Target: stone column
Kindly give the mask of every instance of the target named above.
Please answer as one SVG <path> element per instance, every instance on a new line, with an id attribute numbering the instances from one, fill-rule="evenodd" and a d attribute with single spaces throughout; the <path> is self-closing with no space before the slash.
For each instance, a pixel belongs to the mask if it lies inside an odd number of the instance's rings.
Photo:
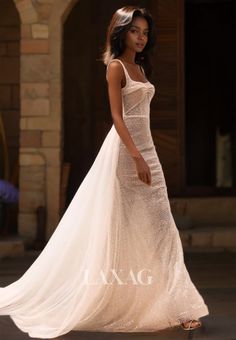
<path id="1" fill-rule="evenodd" d="M 77 0 L 40 0 L 36 1 L 30 0 L 14 0 L 21 19 L 21 40 L 20 83 L 21 110 L 20 127 L 20 194 L 19 217 L 19 233 L 29 245 L 35 237 L 37 224 L 36 217 L 36 208 L 41 205 L 46 207 L 47 217 L 46 234 L 48 240 L 59 221 L 60 183 L 60 172 L 62 160 L 62 72 L 61 63 L 62 41 L 62 30 L 63 22 Z"/>

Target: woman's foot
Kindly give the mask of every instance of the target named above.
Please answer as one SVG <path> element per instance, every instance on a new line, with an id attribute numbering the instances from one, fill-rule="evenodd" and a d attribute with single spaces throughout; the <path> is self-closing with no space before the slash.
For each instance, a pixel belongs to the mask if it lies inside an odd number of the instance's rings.
<path id="1" fill-rule="evenodd" d="M 189 320 L 189 321 L 181 323 L 182 328 L 185 330 L 191 330 L 201 327 L 201 325 L 202 325 L 200 320 Z"/>

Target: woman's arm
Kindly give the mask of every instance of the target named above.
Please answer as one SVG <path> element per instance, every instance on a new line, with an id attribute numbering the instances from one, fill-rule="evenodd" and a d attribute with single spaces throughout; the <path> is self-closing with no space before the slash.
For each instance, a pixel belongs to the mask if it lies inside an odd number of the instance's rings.
<path id="1" fill-rule="evenodd" d="M 123 120 L 122 115 L 122 104 L 121 83 L 123 75 L 123 68 L 119 62 L 113 61 L 109 66 L 107 72 L 108 90 L 110 105 L 111 112 L 114 125 L 119 135 L 123 142 L 126 146 L 130 154 L 134 159 L 142 156 L 136 147 L 128 130 Z"/>
<path id="2" fill-rule="evenodd" d="M 119 62 L 113 61 L 109 66 L 107 70 L 108 92 L 109 96 L 110 106 L 113 122 L 118 134 L 128 150 L 131 156 L 135 161 L 139 178 L 147 184 L 151 184 L 151 175 L 149 167 L 136 147 L 131 136 L 127 127 L 124 122 L 122 115 L 122 101 L 121 84 L 124 73 L 122 66 Z"/>

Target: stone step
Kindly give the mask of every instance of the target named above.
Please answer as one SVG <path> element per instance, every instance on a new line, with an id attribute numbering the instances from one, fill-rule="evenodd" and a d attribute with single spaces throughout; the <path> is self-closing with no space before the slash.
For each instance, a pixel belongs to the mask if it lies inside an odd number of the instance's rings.
<path id="1" fill-rule="evenodd" d="M 12 236 L 5 239 L 0 239 L 0 258 L 9 257 L 14 257 L 23 255 L 25 250 L 24 247 L 24 243 L 23 239 L 18 236 Z"/>
<path id="2" fill-rule="evenodd" d="M 213 197 L 180 197 L 170 198 L 170 203 L 172 212 L 177 222 L 177 225 L 191 224 L 195 226 L 204 225 L 232 225 L 236 226 L 236 196 L 215 196 Z"/>
<path id="3" fill-rule="evenodd" d="M 236 251 L 236 226 L 215 225 L 211 226 L 207 225 L 208 226 L 202 226 L 185 229 L 179 229 L 180 236 L 184 250 L 185 251 L 195 252 L 200 251 L 208 252 L 217 251 L 222 251 L 226 250 L 231 251 Z M 0 258 L 7 257 L 15 257 L 23 255 L 25 250 L 24 243 L 23 239 L 19 236 L 16 236 L 5 239 L 0 239 Z"/>
<path id="4" fill-rule="evenodd" d="M 214 248 L 218 250 L 226 250 L 235 251 L 236 247 L 236 226 L 219 225 L 205 226 L 194 227 L 187 229 L 179 229 L 179 232 L 184 249 L 195 250 L 201 249 Z"/>

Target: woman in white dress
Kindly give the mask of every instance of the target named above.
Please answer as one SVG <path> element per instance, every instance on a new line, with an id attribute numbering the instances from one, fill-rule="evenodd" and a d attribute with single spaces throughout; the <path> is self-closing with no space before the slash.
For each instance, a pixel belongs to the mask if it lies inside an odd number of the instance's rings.
<path id="1" fill-rule="evenodd" d="M 154 31 L 152 17 L 146 9 L 132 6 L 127 6 L 115 11 L 107 32 L 107 40 L 103 60 L 107 67 L 107 78 L 109 98 L 113 124 L 105 139 L 93 164 L 80 186 L 54 232 L 42 252 L 21 278 L 6 287 L 0 288 L 0 315 L 9 315 L 18 327 L 31 337 L 46 338 L 53 338 L 73 330 L 113 332 L 155 332 L 180 325 L 185 329 L 194 329 L 201 326 L 199 318 L 209 314 L 208 307 L 191 280 L 184 263 L 182 244 L 170 208 L 164 174 L 153 141 L 150 128 L 150 104 L 155 92 L 155 87 L 148 79 L 151 69 L 149 57 L 154 45 Z"/>

